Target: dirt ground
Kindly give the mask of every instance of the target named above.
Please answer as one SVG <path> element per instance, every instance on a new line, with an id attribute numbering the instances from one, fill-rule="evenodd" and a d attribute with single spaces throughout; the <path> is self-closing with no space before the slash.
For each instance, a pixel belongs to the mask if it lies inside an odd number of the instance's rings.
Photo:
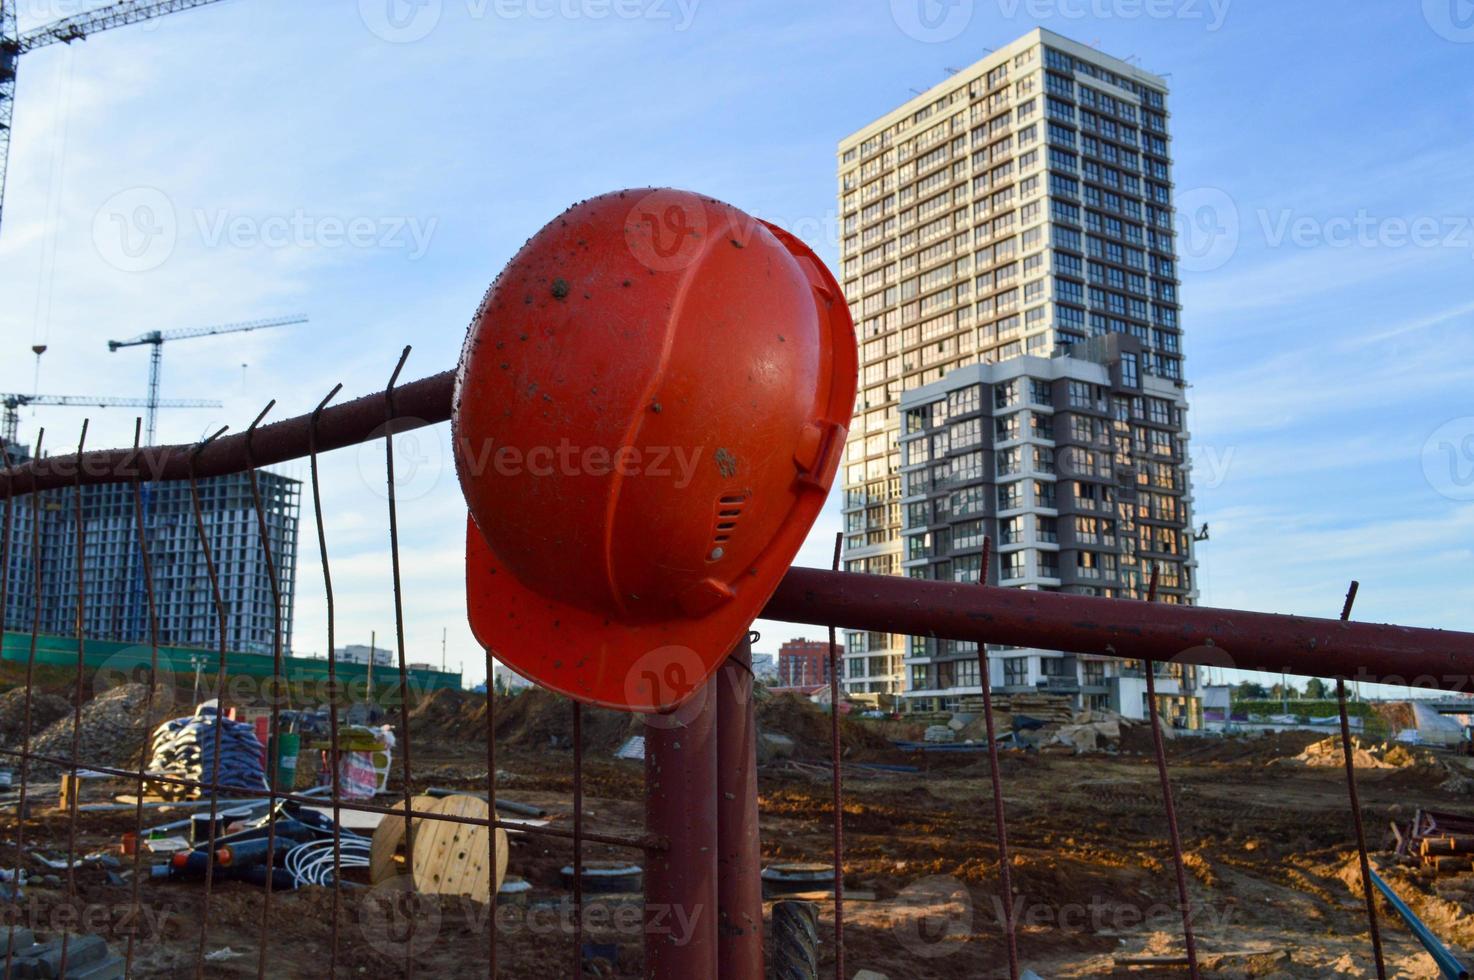
<path id="1" fill-rule="evenodd" d="M 1374 977 L 1341 770 L 1291 761 L 1318 735 L 1291 733 L 1258 739 L 1177 739 L 1170 743 L 1172 783 L 1188 863 L 1202 974 L 1211 977 Z M 332 943 L 333 892 L 319 887 L 273 894 L 263 921 L 263 889 L 236 881 L 217 881 L 207 903 L 201 882 L 147 877 L 139 884 L 144 914 L 132 917 L 131 856 L 117 869 L 86 865 L 76 872 L 76 901 L 68 901 L 66 880 L 31 877 L 20 905 L 0 903 L 14 921 L 43 934 L 75 927 L 104 934 L 120 955 L 133 939 L 133 976 L 193 977 L 196 954 L 206 953 L 206 976 L 254 976 L 264 938 L 267 977 L 350 976 L 385 977 L 413 971 L 417 976 L 484 976 L 491 931 L 486 907 L 465 900 L 417 898 L 407 918 L 393 888 L 369 888 L 359 872 L 339 899 L 336 953 Z M 1141 738 L 1129 738 L 1119 754 L 1006 753 L 1001 763 L 1022 963 L 1045 978 L 1184 976 L 1182 966 L 1128 966 L 1132 958 L 1181 956 L 1181 928 L 1158 774 Z M 877 732 L 847 721 L 845 743 L 851 758 L 925 767 L 915 774 L 847 766 L 845 793 L 846 889 L 855 896 L 845 904 L 845 976 L 867 968 L 894 980 L 1006 976 L 992 804 L 986 755 L 889 753 Z M 574 964 L 571 909 L 558 872 L 573 856 L 567 840 L 514 834 L 509 871 L 531 883 L 530 904 L 499 907 L 495 935 L 501 977 L 568 975 Z M 496 721 L 500 796 L 545 807 L 553 827 L 571 826 L 572 755 L 559 723 L 567 702 L 500 704 Z M 831 847 L 830 786 L 811 760 L 795 766 L 778 759 L 760 770 L 760 800 L 764 861 L 828 861 Z M 468 697 L 424 705 L 412 726 L 415 787 L 486 788 L 485 703 Z M 1383 849 L 1388 823 L 1426 807 L 1472 813 L 1461 759 L 1418 752 L 1409 765 L 1358 772 L 1370 844 Z M 639 763 L 613 759 L 611 750 L 632 731 L 628 719 L 587 712 L 584 799 L 588 831 L 632 835 L 643 829 L 643 770 Z M 596 976 L 638 977 L 642 966 L 638 895 L 589 901 L 584 938 L 611 957 Z M 1474 918 L 1441 884 L 1395 866 L 1385 850 L 1375 858 L 1397 890 L 1456 951 L 1474 950 Z M 1382 904 L 1382 934 L 1390 977 L 1435 977 L 1438 972 L 1406 927 Z M 38 807 L 23 831 L 26 843 L 66 854 L 68 831 L 52 785 L 33 788 Z M 76 853 L 113 846 L 135 824 L 132 812 L 79 814 Z M 820 909 L 821 976 L 833 975 L 832 902 Z M 14 808 L 0 812 L 0 868 L 15 868 Z M 798 726 L 812 740 L 815 719 L 766 708 L 770 725 Z M 589 843 L 585 860 L 639 860 L 627 849 Z M 87 787 L 89 801 L 132 788 L 100 779 Z M 178 817 L 173 811 L 149 811 L 145 824 Z"/>

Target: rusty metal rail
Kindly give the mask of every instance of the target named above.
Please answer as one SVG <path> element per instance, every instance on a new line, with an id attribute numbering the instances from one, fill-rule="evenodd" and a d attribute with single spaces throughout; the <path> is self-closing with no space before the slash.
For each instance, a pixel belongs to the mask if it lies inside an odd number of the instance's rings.
<path id="1" fill-rule="evenodd" d="M 804 624 L 988 642 L 1190 664 L 1424 686 L 1474 693 L 1474 633 L 1182 605 L 1148 605 L 1144 602 L 795 567 L 788 572 L 761 617 Z M 259 467 L 309 456 L 316 415 L 316 452 L 323 452 L 450 419 L 454 374 L 448 371 L 396 387 L 390 407 L 382 392 L 256 429 L 255 435 L 222 436 L 202 446 L 184 445 L 92 452 L 36 459 L 0 475 L 0 496 L 17 496 L 44 489 L 143 480 L 187 479 L 192 470 L 199 477 L 247 471 L 252 458 Z"/>

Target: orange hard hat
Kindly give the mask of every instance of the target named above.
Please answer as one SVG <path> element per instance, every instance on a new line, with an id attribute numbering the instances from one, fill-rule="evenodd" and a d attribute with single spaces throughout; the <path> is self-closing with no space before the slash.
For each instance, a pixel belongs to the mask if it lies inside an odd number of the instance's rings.
<path id="1" fill-rule="evenodd" d="M 469 329 L 457 375 L 452 434 L 457 471 L 468 506 L 467 589 L 472 632 L 501 661 L 541 685 L 588 703 L 649 712 L 672 709 L 717 669 L 775 590 L 821 507 L 839 465 L 855 396 L 857 351 L 850 313 L 839 287 L 821 261 L 798 238 L 726 204 L 684 190 L 648 189 L 614 192 L 578 204 L 544 227 L 519 251 L 493 284 Z"/>

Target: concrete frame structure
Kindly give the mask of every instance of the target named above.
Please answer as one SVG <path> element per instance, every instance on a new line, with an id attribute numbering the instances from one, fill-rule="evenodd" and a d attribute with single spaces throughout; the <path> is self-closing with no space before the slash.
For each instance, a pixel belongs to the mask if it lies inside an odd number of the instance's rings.
<path id="1" fill-rule="evenodd" d="M 231 652 L 272 654 L 274 627 L 271 586 L 247 473 L 238 473 L 198 480 L 201 510 L 226 609 L 226 646 Z M 82 487 L 84 557 L 87 587 L 83 628 L 88 639 L 143 643 L 149 640 L 148 610 L 131 484 L 118 484 Z M 219 642 L 216 611 L 187 481 L 143 483 L 143 510 L 151 560 L 161 645 L 214 649 Z M 12 501 L 11 525 L 3 623 L 6 630 L 29 633 L 35 618 L 36 588 L 31 528 L 38 515 L 41 574 L 39 633 L 74 637 L 77 629 L 76 500 L 73 490 L 59 489 Z M 257 480 L 281 594 L 282 652 L 291 651 L 301 482 L 260 469 Z M 24 461 L 22 446 L 10 445 L 13 460 Z"/>
<path id="2" fill-rule="evenodd" d="M 1027 355 L 1047 358 L 1092 337 L 1117 334 L 1136 338 L 1139 374 L 1182 383 L 1166 80 L 1046 30 L 1036 29 L 857 131 L 838 144 L 842 284 L 852 307 L 861 349 L 861 384 L 843 471 L 846 570 L 885 574 L 903 573 L 899 413 L 902 392 L 937 382 L 957 368 Z M 852 692 L 901 693 L 907 640 L 893 633 L 846 633 L 845 687 Z"/>

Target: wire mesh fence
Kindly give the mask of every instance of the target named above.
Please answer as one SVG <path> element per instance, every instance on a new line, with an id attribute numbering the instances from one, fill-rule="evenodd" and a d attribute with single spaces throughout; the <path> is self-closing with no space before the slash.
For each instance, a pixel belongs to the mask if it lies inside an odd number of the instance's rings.
<path id="1" fill-rule="evenodd" d="M 499 817 L 493 651 L 487 649 L 484 730 L 463 735 L 485 740 L 485 813 L 447 812 L 415 803 L 427 780 L 416 772 L 395 469 L 394 433 L 449 419 L 453 381 L 450 371 L 400 386 L 407 348 L 381 391 L 340 405 L 337 386 L 307 415 L 265 425 L 270 403 L 241 434 L 217 433 L 191 446 L 143 447 L 87 452 L 85 422 L 74 454 L 46 457 L 41 433 L 30 461 L 3 460 L 4 517 L 0 540 L 0 609 L 8 610 L 16 583 L 28 581 L 31 598 L 20 745 L 2 752 L 15 763 L 17 795 L 10 820 L 9 897 L 18 903 L 31 840 L 64 850 L 65 904 L 86 904 L 78 872 L 78 824 L 92 812 L 80 799 L 80 777 L 98 773 L 132 783 L 129 921 L 144 916 L 146 797 L 162 789 L 200 798 L 205 834 L 191 969 L 196 976 L 212 971 L 212 930 L 243 907 L 223 904 L 217 884 L 232 867 L 221 818 L 244 800 L 264 800 L 265 829 L 255 971 L 258 977 L 300 972 L 336 975 L 351 965 L 344 943 L 360 944 L 369 928 L 393 937 L 378 947 L 406 977 L 444 969 L 424 964 L 426 917 L 415 908 L 415 838 L 447 825 L 471 828 L 495 880 L 499 830 L 571 848 L 568 971 L 585 976 L 585 848 L 591 844 L 627 850 L 646 866 L 642 932 L 647 976 L 762 976 L 762 899 L 757 887 L 756 775 L 752 770 L 751 673 L 743 644 L 696 708 L 646 730 L 646 828 L 641 833 L 605 833 L 586 827 L 585 712 L 570 700 L 572 825 L 550 826 Z M 1422 673 L 1449 690 L 1465 683 L 1474 654 L 1470 635 L 1349 622 L 1354 585 L 1339 622 L 991 588 L 839 572 L 839 540 L 831 571 L 792 568 L 763 614 L 768 618 L 830 627 L 830 689 L 834 976 L 845 977 L 844 794 L 840 731 L 841 665 L 832 633 L 837 626 L 978 641 L 980 677 L 989 678 L 989 642 L 1138 657 L 1147 663 L 1148 703 L 1155 703 L 1153 661 L 1278 670 L 1368 680 Z M 150 488 L 168 480 L 187 485 L 193 534 L 214 629 L 209 698 L 215 701 L 208 766 L 195 778 L 149 770 L 147 751 L 132 767 L 103 762 L 81 742 L 91 604 L 106 603 L 115 584 L 90 581 L 83 488 L 111 484 L 127 487 L 148 638 L 144 717 L 153 720 L 169 663 L 161 660 L 157 551 L 144 520 Z M 269 572 L 271 669 L 260 689 L 275 734 L 292 702 L 282 610 L 288 596 L 262 490 L 262 467 L 305 459 L 326 614 L 327 792 L 300 792 L 282 785 L 280 753 L 268 751 L 264 786 L 248 789 L 222 772 L 227 714 L 232 710 L 230 621 L 237 604 L 224 588 L 200 487 L 208 478 L 245 473 L 256 536 Z M 341 716 L 351 700 L 334 651 L 339 627 L 330 538 L 322 517 L 333 496 L 321 477 L 320 454 L 379 441 L 384 449 L 384 545 L 389 558 L 394 636 L 390 689 L 395 725 L 399 802 L 388 805 L 351 797 L 342 787 Z M 43 622 L 42 516 L 61 494 L 71 496 L 75 604 L 71 741 L 60 754 L 32 746 L 32 713 Z M 283 963 L 272 942 L 283 918 L 272 895 L 305 879 L 326 885 L 327 944 L 317 964 Z M 1021 972 L 1004 800 L 989 684 L 982 683 L 1001 909 L 999 971 L 1017 978 Z M 367 839 L 345 825 L 354 812 L 403 825 L 404 871 L 391 888 L 365 888 L 342 871 L 366 862 Z M 1187 973 L 1198 976 L 1190 900 L 1160 719 L 1152 711 L 1153 744 L 1175 873 Z M 669 902 L 707 910 L 711 933 L 678 944 L 656 924 Z M 303 807 L 324 808 L 331 818 L 316 828 L 312 870 L 280 859 L 303 845 L 294 837 Z M 1363 876 L 1368 875 L 1343 685 L 1338 685 L 1342 743 Z M 474 962 L 459 962 L 457 974 L 508 975 L 494 921 Z M 39 815 L 36 774 L 44 766 L 60 773 L 62 826 Z M 84 931 L 63 927 L 56 953 L 60 974 L 74 955 L 94 956 Z M 1374 902 L 1365 902 L 1378 976 L 1385 975 Z M 136 972 L 142 945 L 130 931 L 122 954 L 126 974 Z M 24 952 L 14 940 L 6 946 L 6 976 L 13 975 Z M 358 909 L 359 929 L 345 939 L 345 912 Z M 558 972 L 558 954 L 548 950 L 545 970 Z M 710 737 L 709 756 L 691 747 Z M 722 854 L 703 854 L 714 840 Z"/>

